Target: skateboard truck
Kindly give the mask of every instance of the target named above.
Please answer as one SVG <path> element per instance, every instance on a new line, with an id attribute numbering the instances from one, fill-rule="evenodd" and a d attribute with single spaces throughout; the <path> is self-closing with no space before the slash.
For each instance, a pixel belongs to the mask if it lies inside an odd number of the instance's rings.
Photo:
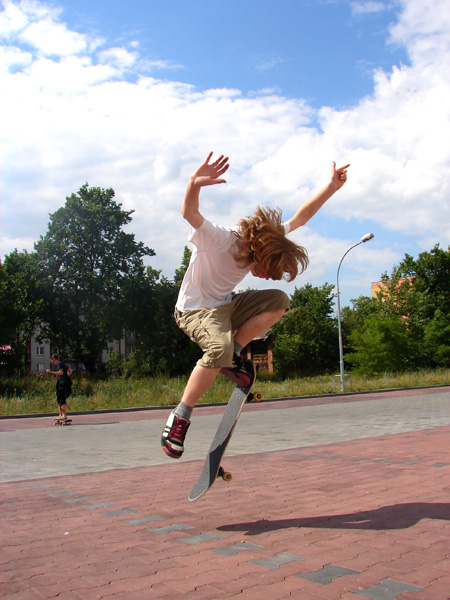
<path id="1" fill-rule="evenodd" d="M 223 480 L 228 482 L 232 480 L 232 476 L 231 472 L 228 472 L 224 470 L 222 466 L 220 466 L 220 467 L 217 474 L 217 478 L 221 477 Z"/>
<path id="2" fill-rule="evenodd" d="M 250 392 L 247 399 L 247 402 L 251 402 L 253 401 L 257 402 L 261 401 L 263 397 L 261 393 L 259 392 Z"/>

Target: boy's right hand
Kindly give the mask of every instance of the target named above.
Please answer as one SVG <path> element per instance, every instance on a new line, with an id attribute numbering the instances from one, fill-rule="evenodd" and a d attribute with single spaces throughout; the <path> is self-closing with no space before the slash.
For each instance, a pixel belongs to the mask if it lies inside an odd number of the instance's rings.
<path id="1" fill-rule="evenodd" d="M 229 169 L 228 157 L 220 156 L 217 160 L 210 164 L 209 162 L 214 152 L 210 152 L 203 164 L 193 173 L 190 179 L 192 183 L 200 187 L 224 183 L 226 183 L 226 180 L 220 177 Z"/>

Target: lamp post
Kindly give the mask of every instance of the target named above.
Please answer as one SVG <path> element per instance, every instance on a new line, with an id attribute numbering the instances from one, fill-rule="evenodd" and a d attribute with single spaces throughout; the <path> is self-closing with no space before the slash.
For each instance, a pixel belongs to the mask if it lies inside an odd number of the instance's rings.
<path id="1" fill-rule="evenodd" d="M 374 237 L 374 233 L 366 233 L 360 240 L 360 241 L 353 245 L 345 252 L 340 261 L 337 272 L 337 303 L 338 321 L 339 343 L 340 369 L 341 391 L 345 391 L 345 372 L 344 368 L 343 347 L 342 332 L 341 317 L 340 302 L 339 279 L 339 274 L 341 265 L 345 257 L 350 251 L 361 243 L 365 243 L 370 240 Z"/>

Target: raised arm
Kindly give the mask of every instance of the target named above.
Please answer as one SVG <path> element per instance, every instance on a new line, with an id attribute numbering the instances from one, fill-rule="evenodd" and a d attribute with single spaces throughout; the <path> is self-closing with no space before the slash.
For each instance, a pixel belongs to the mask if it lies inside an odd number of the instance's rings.
<path id="1" fill-rule="evenodd" d="M 220 177 L 227 171 L 229 166 L 228 162 L 228 158 L 221 155 L 217 160 L 210 164 L 209 162 L 213 153 L 211 152 L 203 163 L 193 174 L 190 178 L 185 194 L 181 209 L 181 213 L 184 219 L 186 219 L 194 229 L 197 229 L 203 224 L 204 218 L 200 212 L 199 207 L 199 196 L 201 187 L 219 184 L 227 182 Z"/>
<path id="2" fill-rule="evenodd" d="M 289 221 L 290 228 L 290 232 L 307 223 L 318 211 L 329 198 L 344 185 L 347 179 L 347 169 L 350 165 L 348 164 L 336 170 L 336 163 L 333 162 L 330 182 L 319 192 L 314 196 L 303 204 Z"/>

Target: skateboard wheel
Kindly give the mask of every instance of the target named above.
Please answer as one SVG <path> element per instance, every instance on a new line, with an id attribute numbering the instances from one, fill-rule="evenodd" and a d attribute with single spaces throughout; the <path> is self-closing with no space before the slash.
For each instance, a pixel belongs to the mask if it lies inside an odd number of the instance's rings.
<path id="1" fill-rule="evenodd" d="M 231 481 L 232 477 L 232 475 L 230 472 L 226 472 L 223 468 L 224 467 L 220 467 L 218 473 L 217 477 L 221 477 L 224 481 Z"/>
<path id="2" fill-rule="evenodd" d="M 260 392 L 256 392 L 254 393 L 253 394 L 253 399 L 258 402 L 259 401 L 261 401 L 263 397 L 261 393 Z"/>

